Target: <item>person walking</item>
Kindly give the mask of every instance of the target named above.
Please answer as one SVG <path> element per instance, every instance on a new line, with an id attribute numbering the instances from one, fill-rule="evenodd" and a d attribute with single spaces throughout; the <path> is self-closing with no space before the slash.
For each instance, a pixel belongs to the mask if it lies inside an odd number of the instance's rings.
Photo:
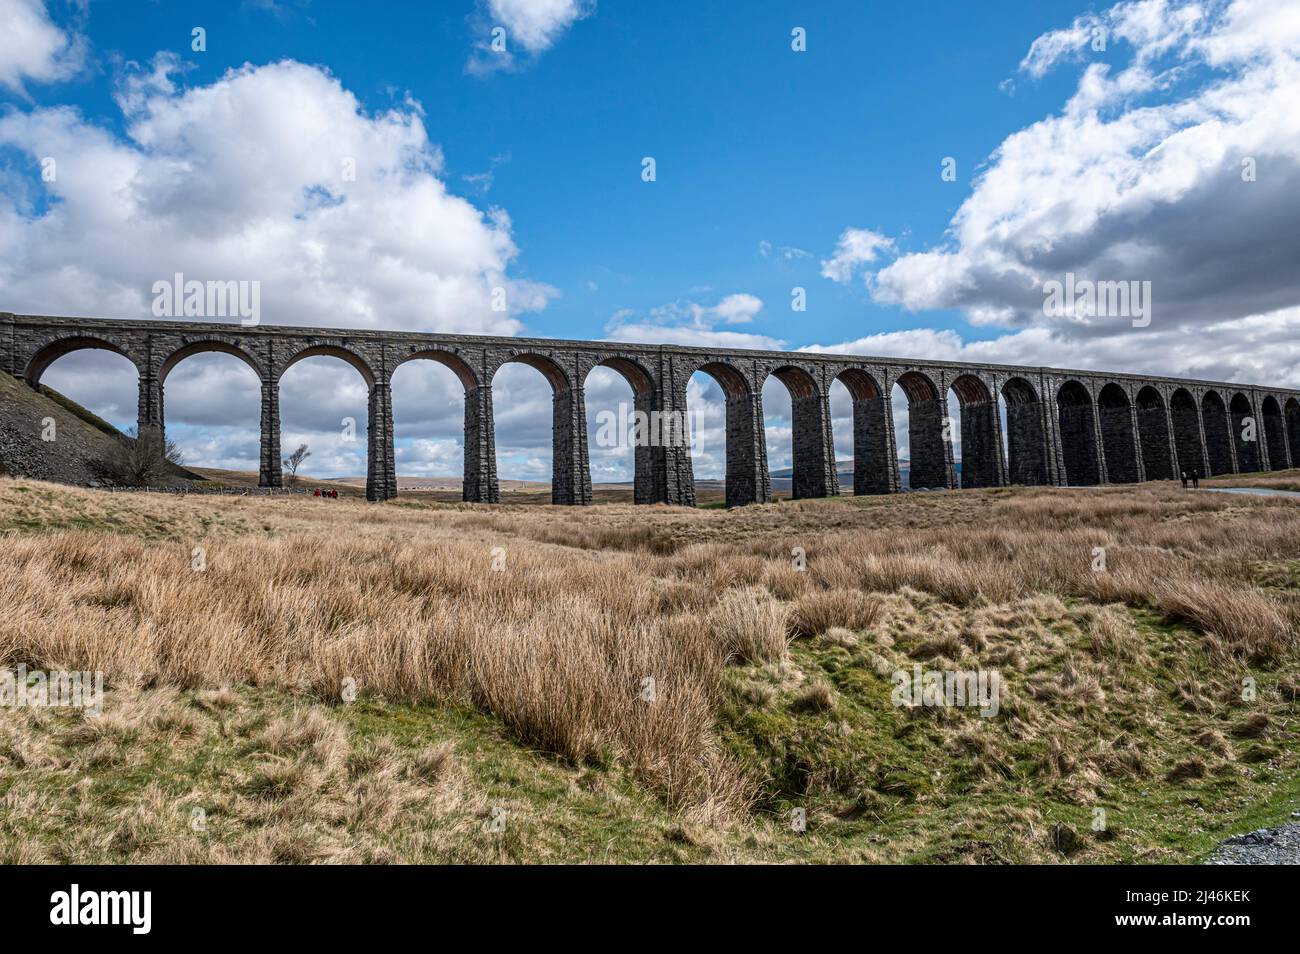
<path id="1" fill-rule="evenodd" d="M 1193 489 L 1199 489 L 1199 469 L 1193 469 L 1192 473 L 1192 477 Z"/>
<path id="2" fill-rule="evenodd" d="M 1188 489 L 1188 475 L 1186 471 L 1181 471 L 1181 484 L 1183 489 Z"/>

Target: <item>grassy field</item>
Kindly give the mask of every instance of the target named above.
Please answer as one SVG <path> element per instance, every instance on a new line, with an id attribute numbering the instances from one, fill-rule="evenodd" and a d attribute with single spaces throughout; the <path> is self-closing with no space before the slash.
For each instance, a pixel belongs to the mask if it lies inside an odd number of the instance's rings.
<path id="1" fill-rule="evenodd" d="M 1300 802 L 1300 506 L 1290 499 L 1184 492 L 1169 484 L 1079 491 L 1012 489 L 788 502 L 727 512 L 609 504 L 575 511 L 529 501 L 484 508 L 417 493 L 380 506 L 345 498 L 177 497 L 106 493 L 0 478 L 0 666 L 103 671 L 108 689 L 104 714 L 0 707 L 0 861 L 1083 862 L 1177 862 L 1200 859 L 1226 834 L 1285 818 Z M 892 677 L 919 664 L 928 671 L 995 670 L 1002 682 L 998 710 L 894 705 Z"/>

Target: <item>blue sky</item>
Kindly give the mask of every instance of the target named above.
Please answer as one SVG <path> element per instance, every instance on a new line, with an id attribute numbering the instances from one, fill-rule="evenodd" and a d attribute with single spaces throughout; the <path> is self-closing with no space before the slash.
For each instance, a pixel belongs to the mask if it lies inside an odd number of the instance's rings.
<path id="1" fill-rule="evenodd" d="M 1148 371 L 1242 380 L 1295 379 L 1300 366 L 1295 185 L 1300 181 L 1300 11 L 1264 0 L 1127 0 L 1109 7 L 1073 2 L 635 4 L 588 0 L 479 0 L 361 5 L 319 0 L 206 3 L 0 0 L 10 25 L 0 56 L 0 309 L 147 317 L 151 282 L 174 273 L 263 283 L 263 321 L 798 348 Z M 194 464 L 248 468 L 256 461 L 256 381 L 231 358 L 211 354 L 186 360 L 168 383 L 168 424 Z M 365 418 L 365 394 L 348 370 L 315 358 L 285 374 L 285 440 L 310 442 L 318 475 L 364 472 L 364 453 L 338 442 L 340 417 Z M 426 475 L 458 473 L 460 405 L 454 381 L 440 369 L 395 380 L 400 471 Z M 533 370 L 507 366 L 496 380 L 501 474 L 544 479 L 549 471 L 549 394 Z M 1154 282 L 1157 320 L 1140 332 L 1126 322 L 1042 313 L 1042 284 L 1065 274 Z M 135 384 L 119 358 L 79 353 L 55 363 L 48 380 L 117 422 L 132 420 Z M 724 452 L 718 389 L 702 377 L 691 390 L 710 434 L 696 471 L 720 474 Z M 772 467 L 789 463 L 789 397 L 774 383 L 765 392 Z M 622 381 L 599 369 L 588 383 L 589 415 L 628 399 Z M 596 479 L 627 477 L 630 455 L 592 448 Z M 832 392 L 838 454 L 850 455 L 847 394 Z M 342 156 L 360 160 L 359 182 L 337 180 Z M 505 315 L 487 307 L 489 290 L 509 289 Z M 493 27 L 505 29 L 506 54 L 487 49 Z M 58 160 L 58 181 L 41 181 L 42 158 Z M 906 402 L 898 400 L 899 445 L 906 454 Z M 790 310 L 792 288 L 806 289 L 807 312 Z M 643 158 L 654 157 L 656 182 L 642 181 Z M 806 31 L 806 51 L 791 49 L 793 28 Z M 191 49 L 193 28 L 205 30 L 206 51 Z M 940 176 L 945 157 L 956 161 L 954 182 Z"/>

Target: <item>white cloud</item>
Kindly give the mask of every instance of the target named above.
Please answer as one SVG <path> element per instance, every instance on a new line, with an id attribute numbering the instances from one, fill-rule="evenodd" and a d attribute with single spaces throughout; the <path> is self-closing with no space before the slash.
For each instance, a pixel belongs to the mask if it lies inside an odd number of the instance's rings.
<path id="1" fill-rule="evenodd" d="M 854 274 L 861 266 L 875 261 L 881 251 L 892 251 L 894 244 L 888 237 L 867 229 L 849 227 L 842 232 L 835 251 L 831 257 L 821 262 L 821 275 L 837 283 L 847 283 L 853 278 Z"/>
<path id="2" fill-rule="evenodd" d="M 52 22 L 42 0 L 0 0 L 0 85 L 25 96 L 24 80 L 47 83 L 68 79 L 81 69 L 84 61 L 86 44 L 82 36 L 64 31 Z"/>
<path id="3" fill-rule="evenodd" d="M 479 0 L 477 13 L 474 19 L 474 28 L 481 38 L 466 67 L 472 74 L 483 75 L 499 70 L 517 68 L 522 62 L 532 60 L 551 48 L 575 22 L 592 14 L 596 6 L 595 0 Z M 493 49 L 493 28 L 505 28 L 504 49 Z M 516 53 L 525 54 L 522 60 Z"/>
<path id="4" fill-rule="evenodd" d="M 57 171 L 45 204 L 37 208 L 9 195 L 0 198 L 0 290 L 11 310 L 127 316 L 149 315 L 153 282 L 179 272 L 200 280 L 256 280 L 261 282 L 262 320 L 267 323 L 375 327 L 513 334 L 521 328 L 520 313 L 541 308 L 555 292 L 544 285 L 513 280 L 507 272 L 517 253 L 504 209 L 482 210 L 449 192 L 441 178 L 442 154 L 428 139 L 420 107 L 413 103 L 369 116 L 350 92 L 324 70 L 289 61 L 232 70 L 208 86 L 179 89 L 172 57 L 162 57 L 148 74 L 136 73 L 122 85 L 118 98 L 127 120 L 127 138 L 119 138 L 68 108 L 39 109 L 0 117 L 0 144 L 32 158 L 53 157 Z M 492 310 L 492 290 L 505 288 L 507 311 Z"/>
<path id="5" fill-rule="evenodd" d="M 759 334 L 722 330 L 715 326 L 743 324 L 753 321 L 764 305 L 760 298 L 746 293 L 734 293 L 726 296 L 713 305 L 707 305 L 692 301 L 678 301 L 652 309 L 647 317 L 629 309 L 619 310 L 606 325 L 607 340 L 706 347 L 778 349 L 785 345 L 782 340 Z"/>
<path id="6" fill-rule="evenodd" d="M 1088 64 L 1063 110 L 1011 135 L 1001 144 L 949 225 L 947 240 L 936 247 L 902 255 L 873 276 L 872 298 L 910 310 L 961 309 L 974 324 L 1027 329 L 1026 333 L 998 338 L 998 351 L 981 342 L 968 346 L 992 360 L 1095 365 L 1273 380 L 1284 368 L 1294 373 L 1300 298 L 1300 205 L 1293 199 L 1300 190 L 1300 14 L 1294 6 L 1247 0 L 1209 6 L 1170 0 L 1119 3 L 1094 19 L 1109 31 L 1108 60 L 1128 59 L 1127 65 Z M 1152 327 L 1135 330 L 1126 318 L 1044 315 L 1044 282 L 1064 280 L 1069 272 L 1080 279 L 1152 282 Z M 1078 38 L 1094 18 L 1080 19 L 1066 33 L 1038 38 L 1022 68 L 1033 76 L 1071 58 Z"/>
<path id="7" fill-rule="evenodd" d="M 544 307 L 555 290 L 508 274 L 517 253 L 505 209 L 481 210 L 445 187 L 441 152 L 428 139 L 422 109 L 413 101 L 372 115 L 325 70 L 289 62 L 232 70 L 209 85 L 185 89 L 174 58 L 165 56 L 125 77 L 116 93 L 127 131 L 119 137 L 64 107 L 10 113 L 0 118 L 0 149 L 21 154 L 31 179 L 0 193 L 0 302 L 15 312 L 148 318 L 154 282 L 177 272 L 202 280 L 259 280 L 263 323 L 516 334 L 526 313 Z M 225 356 L 203 355 L 183 361 L 168 381 L 167 421 L 193 461 L 211 466 L 257 463 L 246 434 L 258 425 L 249 369 Z M 289 370 L 282 393 L 284 444 L 305 439 L 314 449 L 309 468 L 317 474 L 364 474 L 364 440 L 350 446 L 340 440 L 339 417 L 354 416 L 364 433 L 365 393 L 357 372 L 337 361 L 313 359 Z M 101 394 L 116 423 L 133 422 L 135 381 L 129 365 L 95 363 L 104 356 L 76 354 L 51 367 L 49 383 L 93 404 Z M 413 437 L 405 419 L 428 397 L 447 410 L 434 420 L 438 440 L 453 440 L 459 431 L 460 396 L 444 382 L 412 387 L 403 370 L 395 387 L 400 440 Z M 38 158 L 55 159 L 55 181 L 40 182 Z M 492 291 L 506 289 L 506 311 L 492 310 Z"/>

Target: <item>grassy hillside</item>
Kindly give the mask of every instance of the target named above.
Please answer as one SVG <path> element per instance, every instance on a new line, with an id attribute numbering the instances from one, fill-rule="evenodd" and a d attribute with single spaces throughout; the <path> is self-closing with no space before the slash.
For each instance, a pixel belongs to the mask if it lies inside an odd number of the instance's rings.
<path id="1" fill-rule="evenodd" d="M 0 479 L 0 592 L 10 623 L 0 633 L 0 665 L 103 670 L 109 687 L 105 715 L 0 707 L 0 859 L 94 861 L 664 861 L 1095 862 L 1196 860 L 1228 833 L 1283 818 L 1299 804 L 1300 508 L 1290 500 L 1187 493 L 1165 486 L 1084 491 L 1002 490 L 785 503 L 730 512 L 612 505 L 578 511 L 533 504 L 492 508 L 409 499 L 382 505 L 297 498 L 170 499 Z M 1003 682 L 997 710 L 895 705 L 893 678 L 919 664 L 927 671 L 995 670 Z"/>

